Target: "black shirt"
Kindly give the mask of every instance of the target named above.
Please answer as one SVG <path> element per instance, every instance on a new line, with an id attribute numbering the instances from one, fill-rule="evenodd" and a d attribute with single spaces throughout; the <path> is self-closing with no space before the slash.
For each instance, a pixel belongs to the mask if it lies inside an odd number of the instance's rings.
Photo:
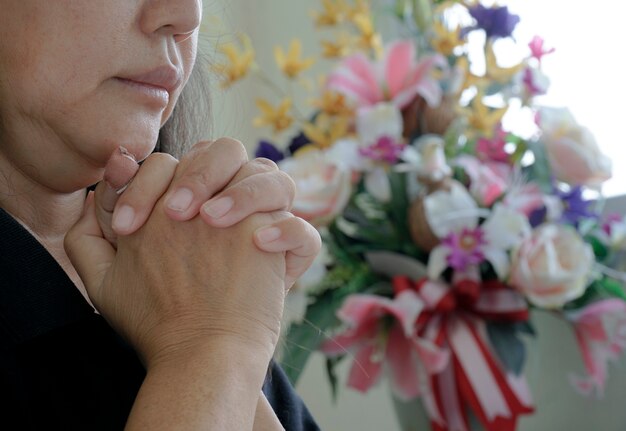
<path id="1" fill-rule="evenodd" d="M 32 235 L 4 211 L 0 208 L 0 430 L 122 430 L 146 372 L 135 353 L 90 306 L 54 259 Z M 273 363 L 263 390 L 281 422 L 287 431 L 314 431 L 319 429 L 287 380 L 281 369 Z"/>

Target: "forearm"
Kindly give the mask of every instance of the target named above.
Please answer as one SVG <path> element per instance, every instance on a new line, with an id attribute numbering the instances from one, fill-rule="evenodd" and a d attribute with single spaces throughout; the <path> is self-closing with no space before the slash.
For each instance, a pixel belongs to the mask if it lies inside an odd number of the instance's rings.
<path id="1" fill-rule="evenodd" d="M 262 355 L 257 355 L 250 349 L 232 348 L 227 344 L 216 350 L 215 346 L 191 353 L 183 352 L 175 358 L 160 362 L 148 368 L 148 372 L 136 399 L 126 426 L 126 431 L 144 430 L 149 429 L 155 431 L 166 430 L 171 431 L 218 430 L 231 431 L 252 430 L 258 403 L 262 401 L 259 397 L 269 361 Z M 270 430 L 274 428 L 254 428 Z M 264 419 L 264 423 L 271 423 Z"/>

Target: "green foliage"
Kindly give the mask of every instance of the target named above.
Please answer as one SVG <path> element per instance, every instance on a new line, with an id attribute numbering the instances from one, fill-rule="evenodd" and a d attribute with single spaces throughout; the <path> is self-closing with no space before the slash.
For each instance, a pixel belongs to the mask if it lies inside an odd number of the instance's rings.
<path id="1" fill-rule="evenodd" d="M 343 266 L 330 272 L 323 283 L 328 283 L 327 287 L 314 301 L 307 309 L 304 322 L 296 324 L 292 324 L 286 335 L 284 354 L 280 362 L 291 382 L 295 385 L 310 356 L 328 336 L 330 330 L 334 329 L 340 323 L 336 316 L 336 312 L 341 306 L 347 296 L 360 291 L 364 291 L 366 287 L 374 284 L 376 278 L 363 263 L 353 268 Z M 340 282 L 344 284 L 332 290 L 333 284 Z"/>

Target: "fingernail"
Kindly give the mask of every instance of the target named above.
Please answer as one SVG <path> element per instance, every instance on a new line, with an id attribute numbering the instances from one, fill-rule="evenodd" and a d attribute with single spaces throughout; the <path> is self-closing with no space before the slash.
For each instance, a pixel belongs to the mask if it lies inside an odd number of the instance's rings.
<path id="1" fill-rule="evenodd" d="M 168 208 L 175 211 L 182 212 L 188 209 L 191 204 L 193 200 L 193 192 L 189 189 L 184 187 L 179 189 L 172 195 L 168 199 L 167 204 Z"/>
<path id="2" fill-rule="evenodd" d="M 133 208 L 127 205 L 123 205 L 114 213 L 112 222 L 112 226 L 114 230 L 119 231 L 128 231 L 132 226 L 134 221 L 135 215 Z"/>
<path id="3" fill-rule="evenodd" d="M 228 213 L 232 208 L 234 203 L 232 198 L 228 197 L 223 197 L 211 202 L 207 202 L 203 207 L 203 211 L 209 216 L 214 219 L 218 219 L 222 217 Z"/>
<path id="4" fill-rule="evenodd" d="M 257 232 L 257 236 L 260 241 L 264 243 L 268 243 L 277 240 L 281 235 L 281 230 L 276 227 L 266 227 L 268 228 L 263 228 Z"/>

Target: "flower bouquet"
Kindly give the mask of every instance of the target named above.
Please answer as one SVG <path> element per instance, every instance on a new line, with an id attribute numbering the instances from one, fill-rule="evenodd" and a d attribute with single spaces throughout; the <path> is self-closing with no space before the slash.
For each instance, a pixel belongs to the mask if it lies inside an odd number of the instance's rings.
<path id="1" fill-rule="evenodd" d="M 280 96 L 278 105 L 264 99 L 257 102 L 261 113 L 254 124 L 274 129 L 273 138 L 261 141 L 255 155 L 272 159 L 295 180 L 298 189 L 292 212 L 316 225 L 323 237 L 325 251 L 287 296 L 283 364 L 294 383 L 312 351 L 319 350 L 327 356 L 329 378 L 336 391 L 335 365 L 343 360 L 353 361 L 346 385 L 364 393 L 384 376 L 389 380 L 395 397 L 401 400 L 420 398 L 433 430 L 468 430 L 472 421 L 489 431 L 514 430 L 520 415 L 533 413 L 535 407 L 524 375 L 525 337 L 536 336 L 529 313 L 532 308 L 547 309 L 571 323 L 588 375 L 572 377 L 573 387 L 586 394 L 603 392 L 608 363 L 626 348 L 626 301 L 619 264 L 626 237 L 626 222 L 622 216 L 602 216 L 601 184 L 611 176 L 611 162 L 602 154 L 591 133 L 566 109 L 540 106 L 536 98 L 546 93 L 550 82 L 541 67 L 551 51 L 539 36 L 527 42 L 526 54 L 515 64 L 502 66 L 498 52 L 515 43 L 511 36 L 520 19 L 505 7 L 487 6 L 475 1 L 400 0 L 383 6 L 385 18 L 393 17 L 398 35 L 386 43 L 376 29 L 372 5 L 364 0 L 323 0 L 313 18 L 320 30 L 335 36 L 322 41 L 323 56 L 331 61 L 330 71 L 315 91 L 311 115 L 303 116 L 283 86 L 270 83 Z M 268 83 L 268 79 L 255 64 L 251 41 L 243 39 L 242 47 L 223 46 L 226 62 L 219 66 L 227 86 L 254 72 Z M 276 62 L 288 82 L 299 82 L 315 60 L 302 57 L 300 41 L 294 39 L 289 49 L 275 48 Z M 280 138 L 290 131 L 292 139 Z"/>

